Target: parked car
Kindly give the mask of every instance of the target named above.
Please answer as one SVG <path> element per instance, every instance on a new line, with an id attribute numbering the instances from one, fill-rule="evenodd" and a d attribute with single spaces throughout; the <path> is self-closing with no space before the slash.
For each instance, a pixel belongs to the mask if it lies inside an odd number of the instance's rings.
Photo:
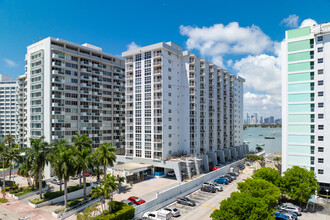
<path id="1" fill-rule="evenodd" d="M 224 175 L 232 178 L 232 180 L 236 180 L 237 178 L 237 176 L 231 173 L 228 173 Z"/>
<path id="2" fill-rule="evenodd" d="M 239 168 L 240 170 L 244 170 L 245 169 L 245 165 L 243 164 L 239 166 Z"/>
<path id="3" fill-rule="evenodd" d="M 217 189 L 217 191 L 223 191 L 223 187 L 217 183 L 213 182 L 215 183 L 204 182 L 206 183 L 203 183 L 203 185 L 210 185 Z"/>
<path id="4" fill-rule="evenodd" d="M 298 218 L 298 216 L 292 212 L 291 211 L 283 210 L 279 210 L 279 213 L 284 215 L 288 216 L 290 220 L 297 220 Z"/>
<path id="5" fill-rule="evenodd" d="M 227 174 L 233 175 L 237 177 L 239 176 L 239 173 L 235 172 L 230 172 Z"/>
<path id="6" fill-rule="evenodd" d="M 224 178 L 220 178 L 216 179 L 213 181 L 219 184 L 224 184 L 228 185 L 229 181 L 228 183 L 228 179 Z"/>
<path id="7" fill-rule="evenodd" d="M 128 200 L 132 202 L 137 205 L 140 205 L 146 202 L 146 201 L 140 198 L 135 196 L 132 196 L 127 199 Z"/>
<path id="8" fill-rule="evenodd" d="M 196 205 L 194 201 L 186 197 L 181 197 L 176 199 L 177 203 L 190 206 L 194 206 Z"/>
<path id="9" fill-rule="evenodd" d="M 211 168 L 210 166 L 209 171 L 214 171 L 218 169 L 220 169 L 215 166 L 212 167 Z"/>
<path id="10" fill-rule="evenodd" d="M 174 171 L 169 171 L 167 174 L 167 176 L 171 177 L 175 177 L 176 176 Z"/>
<path id="11" fill-rule="evenodd" d="M 61 185 L 61 181 L 56 178 L 52 178 L 50 182 L 57 185 Z M 64 184 L 63 181 L 62 184 Z"/>
<path id="12" fill-rule="evenodd" d="M 136 207 L 136 205 L 131 201 L 127 200 L 123 200 L 120 202 L 125 203 L 131 206 Z"/>
<path id="13" fill-rule="evenodd" d="M 76 180 L 80 177 L 77 175 L 75 176 L 73 176 L 69 179 Z"/>
<path id="14" fill-rule="evenodd" d="M 180 216 L 180 211 L 176 208 L 172 206 L 168 206 L 168 207 L 163 208 L 163 210 L 170 211 L 173 217 L 177 217 Z"/>
<path id="15" fill-rule="evenodd" d="M 275 220 L 289 220 L 289 218 L 285 215 L 278 213 L 280 212 L 275 212 L 274 216 L 275 214 Z"/>
<path id="16" fill-rule="evenodd" d="M 302 215 L 301 210 L 301 208 L 300 207 L 295 205 L 291 203 L 282 203 L 279 207 L 280 210 L 284 210 L 292 212 L 298 216 L 301 216 Z"/>
<path id="17" fill-rule="evenodd" d="M 161 211 L 156 211 L 148 212 L 144 213 L 143 218 L 143 219 L 154 220 L 169 220 L 172 216 L 172 215 L 170 211 L 163 210 L 159 210 Z"/>
<path id="18" fill-rule="evenodd" d="M 203 184 L 201 188 L 201 191 L 209 192 L 214 193 L 216 193 L 216 188 L 210 185 L 205 185 Z"/>
<path id="19" fill-rule="evenodd" d="M 227 176 L 223 175 L 218 178 L 225 178 L 229 181 L 227 182 L 230 183 L 232 182 L 232 178 L 231 178 Z"/>

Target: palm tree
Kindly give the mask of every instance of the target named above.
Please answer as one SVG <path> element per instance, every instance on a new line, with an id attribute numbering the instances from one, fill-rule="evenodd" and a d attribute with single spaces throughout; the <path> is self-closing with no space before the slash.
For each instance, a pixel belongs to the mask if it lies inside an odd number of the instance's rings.
<path id="1" fill-rule="evenodd" d="M 10 149 L 15 143 L 15 137 L 11 135 L 7 135 L 5 136 L 4 137 L 3 142 L 9 146 Z"/>
<path id="2" fill-rule="evenodd" d="M 30 138 L 30 143 L 31 147 L 25 149 L 25 154 L 26 152 L 25 158 L 31 161 L 32 167 L 31 167 L 34 172 L 38 174 L 39 188 L 39 195 L 41 200 L 42 198 L 42 170 L 43 172 L 45 166 L 49 161 L 48 155 L 50 150 L 49 145 L 48 143 L 44 141 L 44 137 L 43 136 L 41 137 L 36 139 Z"/>
<path id="3" fill-rule="evenodd" d="M 100 175 L 102 175 L 103 171 L 103 169 L 99 167 L 100 165 L 99 159 L 98 161 L 95 151 L 94 153 L 92 153 L 90 162 L 90 166 L 92 170 L 92 175 L 97 177 L 97 182 L 101 181 L 100 180 Z"/>
<path id="4" fill-rule="evenodd" d="M 106 188 L 107 188 L 110 193 L 110 201 L 112 201 L 113 192 L 117 190 L 118 190 L 118 188 L 120 184 L 118 177 L 116 177 L 112 175 L 110 175 L 110 174 L 106 176 L 104 184 Z M 109 202 L 109 210 L 111 214 L 112 211 L 111 202 L 110 204 Z"/>
<path id="5" fill-rule="evenodd" d="M 72 142 L 74 143 L 74 147 L 79 151 L 81 151 L 82 148 L 85 147 L 91 148 L 92 142 L 92 140 L 85 134 L 79 135 L 77 132 L 76 135 L 72 137 Z M 81 176 L 82 168 L 78 163 L 76 169 L 78 176 L 79 174 L 79 184 L 81 187 Z"/>
<path id="6" fill-rule="evenodd" d="M 65 208 L 67 208 L 67 183 L 69 180 L 70 176 L 72 176 L 75 172 L 74 168 L 76 167 L 77 160 L 78 159 L 74 157 L 75 151 L 75 149 L 65 141 L 61 141 L 62 143 L 56 146 L 56 157 L 54 156 L 50 157 L 52 158 L 51 163 L 52 164 L 56 166 L 60 164 L 61 165 L 56 168 L 57 175 L 59 175 L 59 179 L 63 178 L 64 182 L 64 196 Z"/>
<path id="7" fill-rule="evenodd" d="M 9 176 L 9 182 L 11 179 L 11 174 L 12 166 L 13 162 L 17 162 L 17 164 L 20 160 L 20 152 L 19 148 L 17 144 L 16 144 L 11 148 L 9 148 L 9 151 L 7 156 L 7 160 L 9 164 L 10 169 Z"/>
<path id="8" fill-rule="evenodd" d="M 55 172 L 55 174 L 60 181 L 60 191 L 62 191 L 62 179 L 63 181 L 62 165 L 60 160 L 57 160 L 57 157 L 62 146 L 67 146 L 68 144 L 67 140 L 63 139 L 56 139 L 52 144 L 53 147 L 50 152 L 49 158 L 51 165 L 53 168 Z"/>
<path id="9" fill-rule="evenodd" d="M 10 155 L 10 150 L 9 145 L 3 144 L 5 143 L 0 142 L 0 149 L 2 160 L 2 165 L 3 171 L 4 171 L 5 167 L 5 164 L 7 164 L 7 160 L 9 153 Z M 5 189 L 5 176 L 4 172 L 3 173 L 3 186 Z"/>
<path id="10" fill-rule="evenodd" d="M 97 159 L 103 164 L 104 174 L 104 181 L 106 177 L 106 166 L 108 165 L 113 166 L 115 161 L 116 161 L 116 156 L 114 152 L 116 151 L 116 148 L 111 146 L 113 144 L 105 142 L 104 144 L 98 147 L 95 151 Z"/>
<path id="11" fill-rule="evenodd" d="M 75 154 L 77 159 L 77 163 L 82 169 L 83 180 L 84 198 L 85 199 L 87 198 L 86 187 L 86 172 L 90 166 L 91 156 L 91 147 L 82 147 L 81 150 L 75 149 Z"/>
<path id="12" fill-rule="evenodd" d="M 101 208 L 102 213 L 105 209 L 105 200 L 110 198 L 110 192 L 109 192 L 107 187 L 103 184 L 102 184 L 96 188 L 92 190 L 91 194 L 93 198 L 101 197 L 101 202 L 100 200 Z"/>
<path id="13" fill-rule="evenodd" d="M 281 171 L 281 161 L 282 161 L 281 157 L 276 157 L 273 159 L 275 163 L 275 167 L 277 168 L 280 173 Z"/>

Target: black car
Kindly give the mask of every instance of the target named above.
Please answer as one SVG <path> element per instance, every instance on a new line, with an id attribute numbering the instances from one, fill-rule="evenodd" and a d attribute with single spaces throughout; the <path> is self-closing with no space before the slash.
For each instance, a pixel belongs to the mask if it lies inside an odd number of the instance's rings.
<path id="1" fill-rule="evenodd" d="M 225 174 L 225 176 L 227 176 L 231 178 L 233 179 L 231 180 L 236 180 L 237 176 L 236 178 L 236 175 L 229 173 Z"/>
<path id="2" fill-rule="evenodd" d="M 240 170 L 244 170 L 245 169 L 245 165 L 243 164 L 239 166 L 239 168 Z"/>
<path id="3" fill-rule="evenodd" d="M 181 197 L 176 199 L 177 203 L 190 206 L 194 206 L 196 205 L 194 201 L 189 199 L 190 198 L 185 197 Z"/>
<path id="4" fill-rule="evenodd" d="M 211 185 L 209 185 L 203 184 L 201 190 L 202 191 L 208 192 L 215 193 L 217 189 Z"/>

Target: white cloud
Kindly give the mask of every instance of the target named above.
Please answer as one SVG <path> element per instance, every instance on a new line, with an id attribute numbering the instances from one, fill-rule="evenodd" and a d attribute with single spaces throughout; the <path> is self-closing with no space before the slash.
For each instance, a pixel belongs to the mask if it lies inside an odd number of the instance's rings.
<path id="1" fill-rule="evenodd" d="M 223 60 L 222 56 L 214 56 L 212 59 L 212 63 L 222 68 L 224 68 Z"/>
<path id="2" fill-rule="evenodd" d="M 227 66 L 231 67 L 233 63 L 233 60 L 231 59 L 230 58 L 227 62 Z"/>
<path id="3" fill-rule="evenodd" d="M 266 94 L 258 94 L 251 92 L 245 92 L 244 95 L 244 115 L 246 115 L 246 113 L 258 112 L 260 116 L 262 116 L 266 117 L 272 115 L 273 115 L 277 118 L 281 118 L 281 98 L 279 97 Z"/>
<path id="4" fill-rule="evenodd" d="M 301 23 L 300 28 L 310 26 L 316 25 L 318 23 L 314 20 L 309 18 L 307 19 L 306 19 Z"/>
<path id="5" fill-rule="evenodd" d="M 131 42 L 131 43 L 127 45 L 128 51 L 131 50 L 133 50 L 142 47 L 138 45 L 134 42 Z"/>
<path id="6" fill-rule="evenodd" d="M 181 35 L 189 37 L 186 43 L 187 49 L 195 49 L 199 50 L 202 56 L 211 56 L 211 57 L 228 54 L 259 54 L 265 51 L 273 50 L 273 43 L 271 39 L 265 34 L 262 31 L 258 26 L 254 25 L 250 27 L 240 27 L 237 22 L 232 22 L 227 25 L 220 24 L 216 24 L 212 26 L 199 28 L 199 27 L 186 26 L 180 25 L 180 31 Z"/>
<path id="7" fill-rule="evenodd" d="M 281 92 L 281 66 L 279 57 L 272 56 L 270 55 L 262 54 L 255 56 L 249 55 L 249 56 L 240 60 L 235 61 L 234 66 L 233 64 L 233 69 L 237 71 L 237 74 L 243 77 L 246 81 L 244 86 L 255 91 L 264 92 L 273 95 L 280 96 Z"/>
<path id="8" fill-rule="evenodd" d="M 6 58 L 2 59 L 4 60 L 6 64 L 10 67 L 14 67 L 18 65 L 19 64 L 14 61 Z"/>
<path id="9" fill-rule="evenodd" d="M 281 24 L 283 24 L 287 27 L 292 28 L 297 28 L 298 26 L 299 18 L 300 20 L 299 16 L 298 16 L 294 14 L 292 15 L 290 15 L 286 18 L 281 21 Z"/>

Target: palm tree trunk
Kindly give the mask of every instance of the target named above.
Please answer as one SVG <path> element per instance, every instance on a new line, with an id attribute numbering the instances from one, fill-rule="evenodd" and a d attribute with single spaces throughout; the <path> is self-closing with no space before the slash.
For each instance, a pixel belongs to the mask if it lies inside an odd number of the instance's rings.
<path id="1" fill-rule="evenodd" d="M 62 191 L 62 178 L 60 178 L 60 191 Z M 65 180 L 64 183 L 65 185 Z"/>
<path id="2" fill-rule="evenodd" d="M 83 169 L 83 187 L 84 197 L 85 201 L 87 196 L 86 195 L 86 180 L 85 169 Z"/>
<path id="3" fill-rule="evenodd" d="M 41 200 L 42 198 L 42 176 L 41 169 L 40 167 L 38 172 L 39 174 L 39 179 L 38 177 L 39 181 L 39 196 Z"/>
<path id="4" fill-rule="evenodd" d="M 106 178 L 106 164 L 104 164 L 104 181 Z"/>
<path id="5" fill-rule="evenodd" d="M 2 174 L 3 172 L 3 186 L 4 190 L 6 186 L 5 183 L 5 178 L 4 165 L 4 156 L 2 157 L 3 161 L 3 168 L 2 166 L 3 170 Z"/>
<path id="6" fill-rule="evenodd" d="M 81 188 L 81 178 L 82 178 L 81 174 L 79 174 L 79 185 Z"/>
<path id="7" fill-rule="evenodd" d="M 64 180 L 64 196 L 65 208 L 67 208 L 67 182 L 68 181 Z"/>
<path id="8" fill-rule="evenodd" d="M 10 165 L 9 163 L 10 167 L 9 180 L 10 182 L 11 178 L 11 173 L 12 167 L 12 163 L 10 161 Z"/>

